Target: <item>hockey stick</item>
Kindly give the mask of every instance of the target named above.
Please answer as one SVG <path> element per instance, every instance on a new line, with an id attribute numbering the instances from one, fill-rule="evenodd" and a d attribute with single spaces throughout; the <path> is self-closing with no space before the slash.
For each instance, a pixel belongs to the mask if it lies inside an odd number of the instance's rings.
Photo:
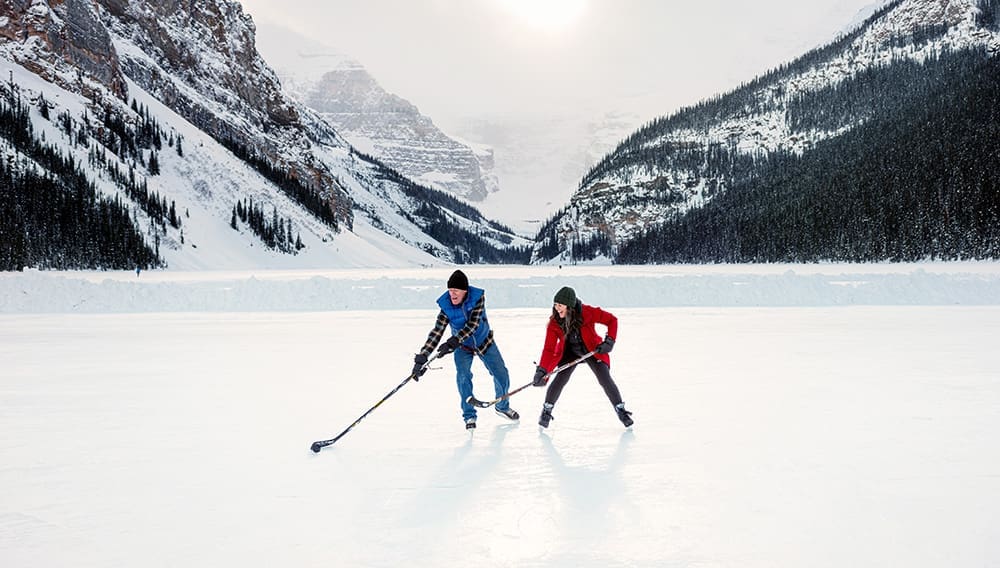
<path id="1" fill-rule="evenodd" d="M 466 402 L 478 408 L 487 408 L 494 405 L 531 386 L 535 383 L 532 381 L 490 401 L 481 401 L 472 396 L 467 397 Z M 544 376 L 547 377 L 554 375 L 565 369 L 576 365 L 594 355 L 597 351 L 592 351 L 572 361 L 557 367 Z"/>
<path id="2" fill-rule="evenodd" d="M 342 432 L 332 439 L 317 441 L 312 444 L 310 448 L 314 453 L 318 453 L 323 448 L 332 445 L 345 435 L 374 410 L 399 390 L 408 382 L 412 379 L 417 380 L 414 376 L 420 376 L 415 373 L 411 374 L 356 420 Z M 440 357 L 440 352 L 433 354 L 421 367 L 421 373 L 426 370 L 431 362 Z"/>

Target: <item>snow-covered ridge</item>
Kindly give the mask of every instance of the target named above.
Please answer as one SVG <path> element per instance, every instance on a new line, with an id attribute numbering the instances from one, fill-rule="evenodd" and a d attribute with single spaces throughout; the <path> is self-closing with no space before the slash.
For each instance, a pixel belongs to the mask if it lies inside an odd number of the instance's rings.
<path id="1" fill-rule="evenodd" d="M 923 62 L 946 51 L 980 48 L 1000 54 L 1000 35 L 977 24 L 978 0 L 905 0 L 892 4 L 883 4 L 878 14 L 831 44 L 836 50 L 825 54 L 826 47 L 805 55 L 815 61 L 787 75 L 780 73 L 739 95 L 748 102 L 728 108 L 710 120 L 693 120 L 693 125 L 660 130 L 641 140 L 641 150 L 663 156 L 663 164 L 644 163 L 622 158 L 619 163 L 583 181 L 556 227 L 563 259 L 568 258 L 571 242 L 584 242 L 601 233 L 613 242 L 627 242 L 645 229 L 671 216 L 702 205 L 728 188 L 732 180 L 675 163 L 668 158 L 675 148 L 701 148 L 707 152 L 714 146 L 729 148 L 743 155 L 765 155 L 780 151 L 803 153 L 823 141 L 841 136 L 863 124 L 861 119 L 826 129 L 797 130 L 788 120 L 789 105 L 804 94 L 819 92 L 870 71 L 904 61 Z M 925 41 L 920 39 L 923 31 L 942 28 L 944 32 Z M 624 145 L 608 155 L 621 157 L 634 150 Z M 654 197 L 667 193 L 679 198 L 667 203 L 658 202 Z"/>
<path id="2" fill-rule="evenodd" d="M 965 263 L 879 264 L 650 266 L 646 267 L 607 266 L 537 267 L 479 266 L 466 268 L 473 286 L 485 288 L 491 308 L 535 308 L 548 306 L 555 291 L 569 284 L 585 302 L 609 307 L 743 307 L 901 305 L 1000 305 L 1000 262 Z M 442 290 L 452 268 L 429 269 L 224 272 L 160 272 L 132 273 L 32 271 L 0 274 L 0 313 L 75 313 L 293 311 L 431 309 Z"/>
<path id="3" fill-rule="evenodd" d="M 793 133 L 785 118 L 787 103 L 804 93 L 818 91 L 838 84 L 867 70 L 905 59 L 923 61 L 946 49 L 954 50 L 983 46 L 996 51 L 1000 46 L 1000 36 L 977 26 L 975 18 L 978 12 L 976 0 L 909 0 L 902 3 L 887 15 L 873 21 L 867 29 L 837 56 L 800 74 L 796 74 L 764 88 L 757 96 L 769 103 L 772 109 L 764 113 L 728 117 L 704 130 L 680 129 L 646 143 L 646 147 L 657 147 L 667 144 L 691 143 L 709 145 L 735 140 L 738 151 L 749 154 L 758 151 L 771 152 L 784 149 L 795 152 L 802 152 L 820 141 L 841 135 L 856 124 L 831 131 L 814 131 L 805 136 Z M 947 33 L 933 41 L 917 45 L 911 43 L 896 46 L 889 44 L 893 38 L 914 34 L 931 22 L 948 26 Z M 658 174 L 622 176 L 631 183 L 648 181 Z"/>

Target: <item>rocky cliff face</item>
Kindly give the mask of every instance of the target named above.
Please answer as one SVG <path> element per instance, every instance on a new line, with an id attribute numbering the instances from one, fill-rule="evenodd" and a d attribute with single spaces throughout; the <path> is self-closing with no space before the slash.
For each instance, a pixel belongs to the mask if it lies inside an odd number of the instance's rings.
<path id="1" fill-rule="evenodd" d="M 487 196 L 488 190 L 484 178 L 484 166 L 492 162 L 492 152 L 485 153 L 482 162 L 471 148 L 449 137 L 440 130 L 411 103 L 382 89 L 366 70 L 359 65 L 344 64 L 324 74 L 317 82 L 304 87 L 301 100 L 309 107 L 316 110 L 356 147 L 375 156 L 413 180 L 473 201 L 481 201 Z"/>
<path id="2" fill-rule="evenodd" d="M 110 36 L 99 20 L 94 4 L 88 0 L 71 0 L 46 2 L 35 0 L 4 0 L 0 5 L 0 53 L 42 77 L 71 91 L 83 93 L 90 98 L 99 97 L 104 89 L 123 100 L 126 93 L 126 83 Z"/>
<path id="3" fill-rule="evenodd" d="M 314 152 L 313 143 L 345 147 L 346 143 L 331 129 L 321 124 L 307 123 L 295 106 L 283 93 L 277 77 L 255 50 L 253 22 L 237 2 L 218 0 L 212 2 L 123 0 L 97 0 L 103 8 L 103 22 L 111 32 L 126 75 L 175 111 L 218 140 L 232 140 L 255 151 L 291 175 L 319 189 L 338 219 L 351 226 L 352 204 L 349 195 Z"/>

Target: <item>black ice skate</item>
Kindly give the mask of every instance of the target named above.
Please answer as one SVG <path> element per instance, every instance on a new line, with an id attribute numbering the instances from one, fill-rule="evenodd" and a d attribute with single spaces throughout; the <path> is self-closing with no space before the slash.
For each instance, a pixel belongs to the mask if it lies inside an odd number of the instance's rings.
<path id="1" fill-rule="evenodd" d="M 550 422 L 553 418 L 551 411 L 554 405 L 548 403 L 544 403 L 542 412 L 538 423 L 541 427 L 546 428 L 548 427 Z"/>
<path id="2" fill-rule="evenodd" d="M 631 416 L 631 412 L 626 410 L 624 406 L 624 402 L 614 406 L 618 417 L 625 427 L 627 428 L 632 426 L 634 422 Z"/>

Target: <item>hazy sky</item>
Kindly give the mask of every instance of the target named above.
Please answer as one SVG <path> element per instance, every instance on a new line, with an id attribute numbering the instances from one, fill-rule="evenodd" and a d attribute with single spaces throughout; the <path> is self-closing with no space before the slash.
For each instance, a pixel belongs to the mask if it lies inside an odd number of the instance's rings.
<path id="1" fill-rule="evenodd" d="M 286 26 L 359 60 L 385 89 L 411 101 L 440 124 L 447 126 L 462 116 L 558 112 L 579 108 L 601 111 L 630 110 L 653 116 L 667 113 L 732 88 L 833 38 L 864 9 L 878 0 L 758 0 L 751 2 L 724 0 L 240 0 L 256 21 Z"/>

